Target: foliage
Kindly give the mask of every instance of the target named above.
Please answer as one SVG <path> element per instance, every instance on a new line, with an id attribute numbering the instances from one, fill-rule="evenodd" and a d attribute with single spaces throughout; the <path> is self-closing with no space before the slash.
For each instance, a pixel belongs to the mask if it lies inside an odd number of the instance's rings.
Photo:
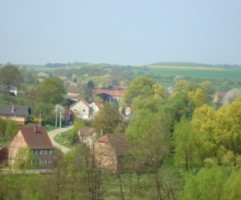
<path id="1" fill-rule="evenodd" d="M 207 158 L 212 158 L 224 164 L 235 165 L 239 163 L 238 160 L 240 156 L 241 152 L 240 144 L 241 140 L 240 130 L 241 128 L 239 121 L 240 121 L 241 115 L 240 111 L 241 99 L 237 100 L 228 106 L 221 107 L 220 109 L 216 111 L 209 106 L 205 105 L 201 107 L 196 110 L 192 121 L 194 129 L 195 129 L 203 143 L 202 146 L 205 152 L 203 156 Z"/>
<path id="2" fill-rule="evenodd" d="M 232 200 L 241 199 L 240 189 L 241 179 L 241 169 L 237 169 L 239 170 L 233 172 L 226 181 L 224 185 L 223 196 L 222 200 Z"/>
<path id="3" fill-rule="evenodd" d="M 14 86 L 18 88 L 23 79 L 23 78 L 20 71 L 19 70 L 15 65 L 9 64 L 7 64 L 1 68 L 0 69 L 0 83 L 7 87 L 7 94 L 9 94 L 11 87 Z"/>
<path id="4" fill-rule="evenodd" d="M 125 93 L 124 100 L 125 103 L 129 105 L 132 104 L 133 99 L 139 96 L 140 97 L 144 99 L 145 98 L 150 96 L 154 94 L 153 87 L 155 85 L 155 81 L 149 78 L 145 77 L 140 77 L 132 81 Z"/>
<path id="5" fill-rule="evenodd" d="M 38 160 L 31 150 L 28 148 L 21 148 L 17 153 L 13 167 L 15 169 L 19 169 L 24 170 L 28 169 L 39 168 L 40 166 L 40 162 L 39 164 Z"/>
<path id="6" fill-rule="evenodd" d="M 50 77 L 52 78 L 47 78 L 37 86 L 37 90 L 38 100 L 39 102 L 43 102 L 48 103 L 54 105 L 58 104 L 63 102 L 64 98 L 65 91 L 64 88 L 62 81 L 59 78 L 55 77 Z"/>
<path id="7" fill-rule="evenodd" d="M 104 106 L 97 114 L 94 118 L 92 123 L 93 127 L 95 127 L 98 133 L 106 134 L 110 133 L 114 133 L 116 128 L 118 127 L 118 124 L 122 122 L 122 118 L 118 110 L 115 106 L 112 105 L 107 103 Z"/>
<path id="8" fill-rule="evenodd" d="M 17 123 L 15 121 L 8 119 L 4 119 L 0 118 L 0 136 L 4 136 L 8 138 L 13 138 L 16 134 L 19 127 Z"/>
<path id="9" fill-rule="evenodd" d="M 224 169 L 220 167 L 216 166 L 214 166 L 210 168 L 204 168 L 196 175 L 191 175 L 187 176 L 186 181 L 184 188 L 183 194 L 181 199 L 186 200 L 194 200 L 192 199 L 201 200 L 214 200 L 214 199 L 218 200 L 223 199 L 224 189 L 224 183 L 227 177 L 227 175 Z"/>
<path id="10" fill-rule="evenodd" d="M 174 140 L 175 152 L 174 157 L 176 165 L 179 166 L 183 168 L 187 171 L 191 169 L 192 168 L 196 168 L 199 163 L 198 152 L 198 146 L 197 148 L 198 139 L 194 131 L 190 122 L 184 119 L 177 124 L 176 123 L 174 134 Z"/>
<path id="11" fill-rule="evenodd" d="M 228 105 L 232 103 L 234 101 L 240 96 L 241 96 L 241 89 L 235 88 L 233 88 L 233 89 L 227 92 L 223 99 L 223 105 Z"/>

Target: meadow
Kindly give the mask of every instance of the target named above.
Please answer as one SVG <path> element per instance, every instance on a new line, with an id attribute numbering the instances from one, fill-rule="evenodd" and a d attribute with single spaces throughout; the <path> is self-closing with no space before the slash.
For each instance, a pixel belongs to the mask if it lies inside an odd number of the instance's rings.
<path id="1" fill-rule="evenodd" d="M 201 67 L 181 66 L 149 66 L 145 68 L 135 67 L 132 68 L 132 73 L 133 73 L 135 77 L 140 76 L 146 76 L 154 79 L 165 87 L 167 87 L 172 86 L 175 82 L 176 80 L 181 79 L 189 80 L 194 81 L 202 81 L 221 82 L 229 81 L 234 82 L 239 82 L 234 85 L 241 87 L 241 70 L 226 69 L 222 68 L 206 67 Z"/>

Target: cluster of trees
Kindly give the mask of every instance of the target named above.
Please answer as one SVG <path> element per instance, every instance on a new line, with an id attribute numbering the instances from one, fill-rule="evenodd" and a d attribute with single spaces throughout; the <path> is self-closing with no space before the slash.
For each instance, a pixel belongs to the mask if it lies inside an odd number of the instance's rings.
<path id="1" fill-rule="evenodd" d="M 241 98 L 236 96 L 234 101 L 228 105 L 215 110 L 212 105 L 210 96 L 211 86 L 209 82 L 198 83 L 181 80 L 177 82 L 174 87 L 174 94 L 168 95 L 163 88 L 152 80 L 144 77 L 133 80 L 127 91 L 124 99 L 126 103 L 132 105 L 133 116 L 126 130 L 132 148 L 131 153 L 134 158 L 134 162 L 136 173 L 140 170 L 142 174 L 151 173 L 155 176 L 156 199 L 167 199 L 172 198 L 165 196 L 165 192 L 171 190 L 164 189 L 165 182 L 160 175 L 162 171 L 162 163 L 169 165 L 170 168 L 179 170 L 180 180 L 184 183 L 179 185 L 179 192 L 172 197 L 184 199 L 237 199 L 239 195 L 237 188 L 232 189 L 232 195 L 227 193 L 230 187 L 225 188 L 231 181 L 235 181 L 234 187 L 239 184 L 239 180 L 234 178 L 235 175 L 239 176 L 241 166 L 240 157 L 241 153 L 240 140 L 241 136 L 240 129 L 240 122 L 241 116 L 239 111 L 241 106 Z M 209 186 L 209 193 L 204 189 Z M 213 182 L 212 188 L 208 185 Z M 222 195 L 226 190 L 226 195 Z M 213 173 L 216 169 L 217 173 Z"/>
<path id="2" fill-rule="evenodd" d="M 18 129 L 19 126 L 18 125 L 15 121 L 8 119 L 4 119 L 0 117 L 0 139 L 3 138 L 7 138 L 11 139 L 16 133 Z"/>

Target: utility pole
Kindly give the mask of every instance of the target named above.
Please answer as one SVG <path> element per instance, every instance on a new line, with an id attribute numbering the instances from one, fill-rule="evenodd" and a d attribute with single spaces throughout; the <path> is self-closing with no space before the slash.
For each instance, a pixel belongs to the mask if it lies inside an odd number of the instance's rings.
<path id="1" fill-rule="evenodd" d="M 57 127 L 58 122 L 57 124 L 58 120 L 58 118 L 57 120 L 58 116 L 58 112 L 56 110 L 56 117 L 55 121 L 55 125 L 56 129 Z"/>
<path id="2" fill-rule="evenodd" d="M 41 109 L 40 111 L 39 122 L 39 126 L 41 126 L 41 120 L 42 122 L 41 117 Z"/>
<path id="3" fill-rule="evenodd" d="M 62 114 L 60 110 L 59 115 L 59 123 L 60 133 L 61 135 L 61 129 L 62 121 L 61 123 Z"/>

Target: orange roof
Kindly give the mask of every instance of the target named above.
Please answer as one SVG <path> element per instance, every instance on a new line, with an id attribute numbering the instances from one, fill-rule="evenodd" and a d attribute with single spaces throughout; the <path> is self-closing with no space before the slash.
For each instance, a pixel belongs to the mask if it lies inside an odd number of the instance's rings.
<path id="1" fill-rule="evenodd" d="M 107 94 L 114 97 L 122 97 L 124 96 L 124 92 L 126 91 L 122 90 L 113 90 L 99 89 L 95 89 L 97 90 L 93 90 L 93 95 L 106 94 Z"/>
<path id="2" fill-rule="evenodd" d="M 80 88 L 74 87 L 69 87 L 68 89 L 68 93 L 80 93 Z"/>

